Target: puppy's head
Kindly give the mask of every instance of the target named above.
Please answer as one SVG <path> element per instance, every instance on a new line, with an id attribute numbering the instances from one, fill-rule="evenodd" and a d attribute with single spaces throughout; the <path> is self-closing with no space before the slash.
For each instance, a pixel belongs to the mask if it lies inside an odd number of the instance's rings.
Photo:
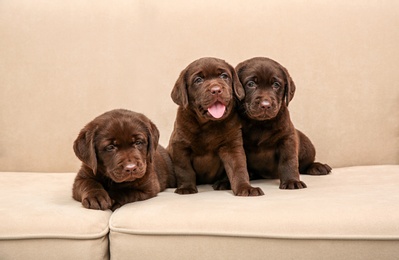
<path id="1" fill-rule="evenodd" d="M 233 67 L 224 61 L 216 58 L 202 58 L 191 63 L 181 72 L 179 77 L 176 82 L 171 94 L 173 101 L 180 106 L 186 109 L 190 109 L 194 111 L 199 119 L 208 120 L 221 120 L 227 117 L 233 109 L 234 105 L 234 99 L 242 100 L 245 94 L 242 86 Z"/>
<path id="2" fill-rule="evenodd" d="M 296 87 L 286 69 L 277 62 L 267 58 L 258 57 L 247 60 L 237 65 L 236 70 L 239 78 L 245 90 L 245 98 L 243 102 L 243 108 L 247 116 L 256 120 L 266 120 L 274 118 L 280 110 L 281 106 L 288 106 L 294 95 Z"/>
<path id="3" fill-rule="evenodd" d="M 145 175 L 148 164 L 152 162 L 153 155 L 157 147 L 159 138 L 159 132 L 155 125 L 145 116 L 141 114 L 126 110 L 119 109 L 107 112 L 97 117 L 83 128 L 75 141 L 73 146 L 76 156 L 96 174 L 101 171 L 105 176 L 118 183 L 132 181 L 141 178 Z"/>

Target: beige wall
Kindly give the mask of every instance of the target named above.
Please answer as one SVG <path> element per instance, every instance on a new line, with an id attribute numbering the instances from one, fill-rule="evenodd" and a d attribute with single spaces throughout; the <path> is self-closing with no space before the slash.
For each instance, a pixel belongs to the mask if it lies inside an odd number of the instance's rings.
<path id="1" fill-rule="evenodd" d="M 362 164 L 399 164 L 399 0 L 352 1 L 285 0 L 265 1 L 261 0 L 189 1 L 180 0 L 166 1 L 144 0 L 140 1 L 38 0 L 0 1 L 0 171 L 76 171 L 80 163 L 73 154 L 72 144 L 80 129 L 90 120 L 101 113 L 114 108 L 125 108 L 144 113 L 156 123 L 161 132 L 161 143 L 166 146 L 172 129 L 177 106 L 170 99 L 170 91 L 180 71 L 190 62 L 200 57 L 211 56 L 222 58 L 235 66 L 240 61 L 255 56 L 266 56 L 277 60 L 288 69 L 296 84 L 297 90 L 290 109 L 294 124 L 311 138 L 317 149 L 319 159 L 335 167 Z"/>

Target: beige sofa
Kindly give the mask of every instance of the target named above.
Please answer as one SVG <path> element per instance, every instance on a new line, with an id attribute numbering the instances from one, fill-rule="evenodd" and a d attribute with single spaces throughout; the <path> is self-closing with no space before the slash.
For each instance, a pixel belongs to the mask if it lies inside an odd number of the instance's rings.
<path id="1" fill-rule="evenodd" d="M 113 1 L 59 0 L 51 1 L 5 0 L 0 3 L 0 259 L 399 259 L 399 47 L 399 2 L 394 0 L 350 1 L 263 1 L 259 0 L 201 1 L 159 1 L 151 0 Z M 331 175 L 318 177 L 300 176 L 309 188 L 301 190 L 278 190 L 278 180 L 260 180 L 252 182 L 263 189 L 265 197 L 234 197 L 230 191 L 213 191 L 210 185 L 200 186 L 198 194 L 181 196 L 169 189 L 150 200 L 128 204 L 114 212 L 87 210 L 71 198 L 72 183 L 80 163 L 73 153 L 72 144 L 80 129 L 95 116 L 113 108 L 124 108 L 144 113 L 155 122 L 161 132 L 160 144 L 167 145 L 172 129 L 177 106 L 170 99 L 170 92 L 180 72 L 189 62 L 204 56 L 221 57 L 234 66 L 241 61 L 254 56 L 265 56 L 277 60 L 288 69 L 298 89 L 289 107 L 294 124 L 311 138 L 317 149 L 317 159 L 334 167 Z"/>

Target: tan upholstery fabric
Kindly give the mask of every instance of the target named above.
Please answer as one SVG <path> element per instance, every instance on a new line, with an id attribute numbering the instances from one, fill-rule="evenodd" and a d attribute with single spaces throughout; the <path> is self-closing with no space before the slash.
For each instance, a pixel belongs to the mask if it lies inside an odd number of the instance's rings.
<path id="1" fill-rule="evenodd" d="M 72 199 L 72 184 L 76 173 L 41 173 L 3 172 L 0 175 L 0 259 L 108 259 L 108 221 L 112 211 L 104 211 L 88 210 L 82 207 L 80 203 Z"/>
<path id="2" fill-rule="evenodd" d="M 121 260 L 124 255 L 148 256 L 148 259 L 164 254 L 168 247 L 174 249 L 167 252 L 169 259 L 185 258 L 205 255 L 211 257 L 213 253 L 219 259 L 228 256 L 238 259 L 247 254 L 258 259 L 268 259 L 272 257 L 290 258 L 295 251 L 296 259 L 330 259 L 360 259 L 365 256 L 371 260 L 373 256 L 393 259 L 399 255 L 399 209 L 397 203 L 399 199 L 399 166 L 366 166 L 334 169 L 330 176 L 300 176 L 309 188 L 301 190 L 279 190 L 277 180 L 260 180 L 252 183 L 264 190 L 266 196 L 249 198 L 236 197 L 229 191 L 213 191 L 209 185 L 201 186 L 198 194 L 185 196 L 175 194 L 172 189 L 162 193 L 157 197 L 148 201 L 130 204 L 116 211 L 110 218 L 111 240 L 111 256 Z M 370 241 L 377 242 L 372 247 Z M 273 250 L 265 250 L 271 246 Z M 375 248 L 381 248 L 375 253 Z M 311 248 L 313 252 L 307 252 Z"/>
<path id="3" fill-rule="evenodd" d="M 94 239 L 79 240 L 67 239 L 20 239 L 16 240 L 12 239 L 0 240 L 0 259 L 9 260 L 28 260 L 55 259 L 59 260 L 82 259 L 88 260 L 101 259 L 109 259 L 108 246 L 108 236 Z"/>
<path id="4" fill-rule="evenodd" d="M 322 239 L 314 240 L 298 240 L 266 238 L 242 237 L 190 236 L 129 235 L 122 233 L 115 233 L 111 232 L 110 237 L 112 239 L 111 248 L 112 259 L 122 260 L 128 257 L 147 260 L 158 259 L 168 259 L 172 260 L 185 259 L 201 260 L 206 259 L 222 260 L 229 259 L 233 260 L 252 259 L 256 259 L 261 260 L 265 259 L 298 260 L 317 260 L 321 259 L 332 260 L 342 259 L 353 260 L 373 260 L 377 259 L 392 260 L 396 260 L 399 253 L 399 245 L 398 241 L 389 241 L 381 240 L 377 241 L 359 240 L 326 240 Z"/>
<path id="5" fill-rule="evenodd" d="M 233 196 L 230 191 L 213 191 L 209 185 L 201 186 L 199 194 L 183 196 L 175 194 L 170 189 L 149 200 L 126 205 L 114 213 L 110 220 L 110 251 L 112 259 L 137 258 L 141 259 L 184 258 L 241 259 L 247 257 L 258 259 L 273 258 L 289 259 L 295 256 L 295 259 L 337 259 L 395 259 L 399 252 L 399 211 L 397 204 L 399 197 L 397 186 L 399 182 L 399 166 L 386 166 L 336 168 L 331 175 L 319 177 L 300 176 L 310 186 L 306 189 L 293 191 L 279 190 L 277 180 L 261 180 L 253 182 L 265 191 L 265 196 L 256 198 L 242 198 Z M 15 173 L 0 173 L 0 259 L 108 259 L 108 222 L 110 211 L 86 210 L 69 196 L 74 173 Z"/>
<path id="6" fill-rule="evenodd" d="M 167 145 L 177 108 L 170 98 L 171 90 L 181 70 L 191 61 L 204 56 L 214 56 L 224 59 L 233 65 L 252 56 L 267 56 L 280 62 L 288 69 L 298 88 L 290 108 L 294 124 L 308 135 L 316 146 L 319 160 L 328 162 L 334 167 L 371 164 L 399 164 L 399 73 L 397 73 L 399 32 L 399 1 L 394 0 L 282 1 L 247 0 L 201 1 L 195 5 L 192 1 L 176 0 L 165 1 L 153 0 L 115 1 L 65 0 L 21 0 L 17 1 L 3 0 L 0 4 L 0 124 L 0 171 L 38 171 L 63 172 L 76 171 L 79 164 L 73 153 L 71 146 L 79 131 L 86 123 L 101 113 L 114 108 L 125 108 L 144 113 L 156 123 L 161 133 L 161 144 Z"/>

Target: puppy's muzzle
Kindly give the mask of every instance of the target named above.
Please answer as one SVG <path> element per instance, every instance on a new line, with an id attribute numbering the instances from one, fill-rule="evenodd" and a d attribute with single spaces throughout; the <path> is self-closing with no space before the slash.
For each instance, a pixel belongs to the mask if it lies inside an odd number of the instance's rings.
<path id="1" fill-rule="evenodd" d="M 253 109 L 259 113 L 268 113 L 272 112 L 275 108 L 275 105 L 272 99 L 265 97 L 258 97 L 252 104 L 251 106 L 252 108 Z"/>
<path id="2" fill-rule="evenodd" d="M 132 174 L 138 171 L 136 170 L 138 169 L 137 164 L 133 163 L 131 163 L 127 164 L 124 168 L 124 172 L 130 174 Z"/>
<path id="3" fill-rule="evenodd" d="M 217 85 L 211 87 L 210 91 L 212 95 L 219 95 L 223 93 L 221 92 L 223 92 L 221 87 Z"/>
<path id="4" fill-rule="evenodd" d="M 273 101 L 275 100 L 264 97 L 258 97 L 253 101 L 249 103 L 246 104 L 246 108 L 248 116 L 254 119 L 259 120 L 265 120 L 270 119 L 276 116 L 277 112 L 277 104 Z"/>
<path id="5" fill-rule="evenodd" d="M 272 105 L 270 101 L 268 100 L 262 100 L 259 105 L 260 109 L 265 110 L 270 110 L 272 107 Z"/>

